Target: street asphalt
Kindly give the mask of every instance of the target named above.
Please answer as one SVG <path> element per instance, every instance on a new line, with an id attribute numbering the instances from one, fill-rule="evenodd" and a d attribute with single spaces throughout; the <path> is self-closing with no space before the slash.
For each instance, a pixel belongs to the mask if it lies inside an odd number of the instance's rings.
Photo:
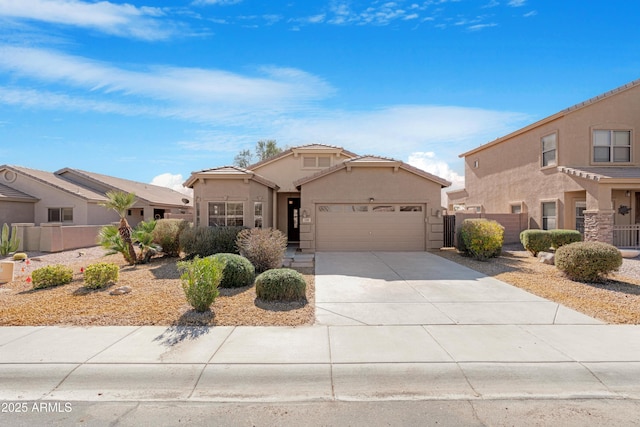
<path id="1" fill-rule="evenodd" d="M 0 404 L 36 404 L 69 405 L 79 402 L 110 402 L 257 403 L 428 401 L 572 400 L 579 399 L 624 401 L 638 410 L 640 399 L 640 325 L 609 325 L 427 252 L 387 253 L 316 253 L 316 325 L 297 327 L 204 327 L 142 326 L 78 327 L 45 326 L 0 328 Z"/>

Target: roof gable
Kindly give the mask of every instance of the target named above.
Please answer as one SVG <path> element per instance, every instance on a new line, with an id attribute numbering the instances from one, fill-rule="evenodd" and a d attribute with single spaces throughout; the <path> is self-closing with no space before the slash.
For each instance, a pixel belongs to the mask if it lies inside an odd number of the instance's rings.
<path id="1" fill-rule="evenodd" d="M 193 188 L 193 185 L 200 179 L 233 179 L 252 180 L 260 183 L 268 187 L 276 190 L 279 188 L 276 184 L 260 175 L 250 170 L 236 166 L 223 166 L 220 167 L 193 172 L 184 184 L 187 188 Z"/>
<path id="2" fill-rule="evenodd" d="M 38 198 L 32 196 L 20 191 L 3 184 L 0 184 L 0 201 L 16 201 L 35 202 L 39 200 Z"/>
<path id="3" fill-rule="evenodd" d="M 459 155 L 462 158 L 476 153 L 485 149 L 503 142 L 553 121 L 571 114 L 576 111 L 585 108 L 612 97 L 618 94 L 632 89 L 636 87 L 640 87 L 640 78 L 631 82 L 619 87 L 574 105 L 559 112 L 531 124 L 504 136 L 496 139 Z"/>
<path id="4" fill-rule="evenodd" d="M 280 160 L 289 156 L 297 156 L 303 154 L 333 154 L 337 156 L 342 155 L 346 157 L 354 158 L 358 155 L 341 147 L 321 144 L 310 144 L 299 146 L 289 148 L 276 155 L 264 160 L 258 162 L 247 167 L 250 170 L 256 170 L 262 167 Z"/>
<path id="5" fill-rule="evenodd" d="M 369 155 L 365 155 L 354 158 L 335 165 L 329 168 L 323 170 L 315 174 L 301 179 L 295 182 L 294 185 L 299 188 L 303 185 L 321 178 L 328 175 L 344 169 L 349 171 L 353 168 L 362 167 L 371 167 L 390 168 L 396 170 L 402 169 L 438 184 L 442 187 L 447 187 L 451 185 L 451 182 L 403 162 L 395 159 Z"/>

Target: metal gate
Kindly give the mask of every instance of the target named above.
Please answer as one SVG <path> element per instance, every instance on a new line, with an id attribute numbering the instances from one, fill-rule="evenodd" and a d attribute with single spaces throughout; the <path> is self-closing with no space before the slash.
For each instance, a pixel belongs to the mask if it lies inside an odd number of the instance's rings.
<path id="1" fill-rule="evenodd" d="M 455 215 L 443 215 L 444 229 L 444 242 L 443 247 L 455 247 L 455 219 L 456 219 Z"/>

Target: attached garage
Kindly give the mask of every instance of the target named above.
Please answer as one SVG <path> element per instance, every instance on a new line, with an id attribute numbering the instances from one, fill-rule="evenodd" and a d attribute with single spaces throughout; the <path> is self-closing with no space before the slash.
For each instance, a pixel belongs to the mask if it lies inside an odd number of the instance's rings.
<path id="1" fill-rule="evenodd" d="M 424 251 L 426 247 L 425 218 L 426 205 L 422 204 L 316 204 L 316 251 Z"/>
<path id="2" fill-rule="evenodd" d="M 297 181 L 296 185 L 301 194 L 300 248 L 304 250 L 327 251 L 421 251 L 441 247 L 443 238 L 440 189 L 451 184 L 447 181 L 397 160 L 369 156 L 364 156 L 346 161 L 312 176 Z"/>

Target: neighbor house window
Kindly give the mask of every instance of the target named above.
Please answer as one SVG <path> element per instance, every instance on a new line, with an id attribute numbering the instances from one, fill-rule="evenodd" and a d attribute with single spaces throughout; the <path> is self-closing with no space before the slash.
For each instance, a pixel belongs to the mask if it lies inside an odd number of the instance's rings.
<path id="1" fill-rule="evenodd" d="M 543 202 L 542 205 L 542 229 L 547 230 L 556 229 L 556 202 Z"/>
<path id="2" fill-rule="evenodd" d="M 552 134 L 546 136 L 542 138 L 542 167 L 555 166 L 557 163 L 557 134 Z"/>
<path id="3" fill-rule="evenodd" d="M 631 131 L 604 130 L 593 130 L 593 161 L 601 163 L 627 163 L 631 161 Z"/>
<path id="4" fill-rule="evenodd" d="M 254 227 L 258 228 L 262 228 L 263 226 L 263 202 L 255 202 L 254 205 Z"/>
<path id="5" fill-rule="evenodd" d="M 244 226 L 243 215 L 243 202 L 209 202 L 209 226 Z"/>
<path id="6" fill-rule="evenodd" d="M 73 222 L 73 208 L 48 208 L 48 222 Z"/>
<path id="7" fill-rule="evenodd" d="M 518 214 L 522 213 L 522 205 L 520 204 L 515 204 L 511 205 L 511 213 L 514 214 Z"/>
<path id="8" fill-rule="evenodd" d="M 303 156 L 303 168 L 325 168 L 331 166 L 331 156 Z"/>

